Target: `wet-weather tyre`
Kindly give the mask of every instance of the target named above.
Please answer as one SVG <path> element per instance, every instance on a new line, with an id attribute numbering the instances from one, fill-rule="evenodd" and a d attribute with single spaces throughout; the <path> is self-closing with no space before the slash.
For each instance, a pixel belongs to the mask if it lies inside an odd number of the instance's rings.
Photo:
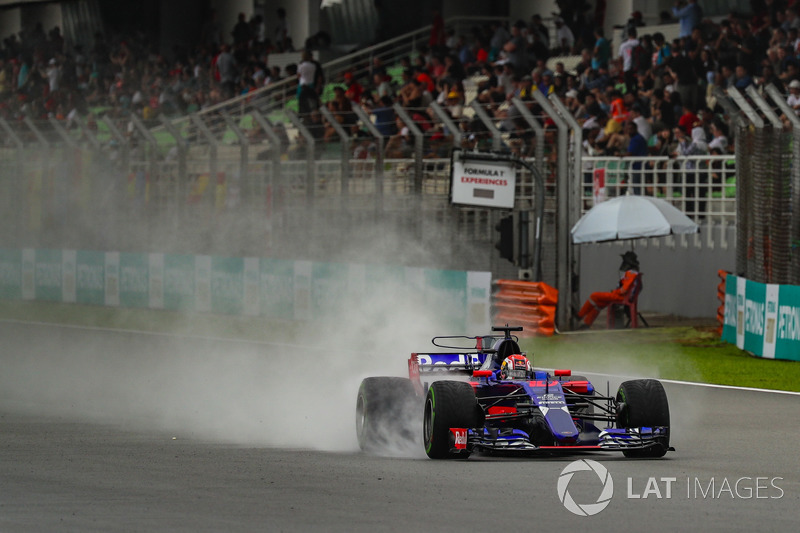
<path id="1" fill-rule="evenodd" d="M 449 428 L 462 428 L 469 429 L 478 427 L 480 423 L 479 410 L 473 387 L 469 383 L 453 381 L 438 381 L 432 383 L 426 395 L 423 416 L 423 438 L 426 454 L 433 459 L 466 458 L 470 456 L 470 449 L 451 453 L 451 444 L 452 434 Z"/>
<path id="2" fill-rule="evenodd" d="M 617 426 L 621 428 L 654 427 L 659 426 L 670 427 L 670 417 L 668 399 L 661 382 L 651 379 L 637 379 L 623 382 L 619 388 L 616 397 L 618 407 L 616 415 Z M 664 456 L 669 448 L 669 432 L 665 437 L 661 438 L 656 445 L 645 449 L 626 450 L 622 453 L 627 457 L 636 458 L 656 458 Z"/>
<path id="3" fill-rule="evenodd" d="M 359 447 L 366 452 L 379 452 L 390 447 L 395 448 L 410 442 L 418 441 L 419 414 L 421 410 L 421 398 L 417 396 L 414 386 L 408 378 L 392 377 L 370 377 L 363 380 L 358 391 L 356 407 L 356 428 Z"/>

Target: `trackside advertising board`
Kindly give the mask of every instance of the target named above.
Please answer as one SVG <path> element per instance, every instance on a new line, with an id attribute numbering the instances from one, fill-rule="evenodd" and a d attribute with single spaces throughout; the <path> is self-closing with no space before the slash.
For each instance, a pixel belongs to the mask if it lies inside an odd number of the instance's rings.
<path id="1" fill-rule="evenodd" d="M 262 316 L 272 319 L 314 321 L 356 312 L 390 321 L 399 309 L 422 309 L 434 316 L 444 316 L 455 334 L 489 328 L 490 321 L 491 273 L 442 270 L 380 265 L 326 263 L 247 257 L 220 257 L 154 253 L 148 254 L 72 250 L 0 249 L 0 299 L 42 301 L 114 307 L 163 309 L 179 312 L 208 312 L 218 314 Z"/>
<path id="2" fill-rule="evenodd" d="M 733 275 L 727 275 L 726 282 L 725 309 L 722 339 L 756 355 L 766 358 L 800 361 L 800 286 L 767 284 L 758 283 Z"/>
<path id="3" fill-rule="evenodd" d="M 463 162 L 454 157 L 451 168 L 451 202 L 455 204 L 510 209 L 514 208 L 516 176 L 516 171 L 512 163 L 506 162 Z"/>

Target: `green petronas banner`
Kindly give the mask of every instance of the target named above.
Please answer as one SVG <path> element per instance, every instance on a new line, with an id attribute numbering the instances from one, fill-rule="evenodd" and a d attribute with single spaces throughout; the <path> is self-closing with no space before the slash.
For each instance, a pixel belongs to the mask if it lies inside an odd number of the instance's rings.
<path id="1" fill-rule="evenodd" d="M 727 275 L 726 282 L 725 309 L 722 339 L 756 355 L 766 358 L 800 361 L 800 286 L 757 283 L 734 275 Z"/>
<path id="2" fill-rule="evenodd" d="M 45 301 L 116 307 L 162 309 L 180 312 L 209 312 L 219 314 L 245 315 L 297 321 L 320 320 L 356 310 L 366 316 L 391 321 L 399 310 L 423 308 L 433 316 L 445 318 L 451 328 L 465 332 L 489 328 L 490 322 L 491 275 L 487 272 L 466 272 L 395 266 L 331 263 L 260 258 L 224 257 L 153 253 L 149 254 L 74 250 L 0 249 L 0 299 Z"/>

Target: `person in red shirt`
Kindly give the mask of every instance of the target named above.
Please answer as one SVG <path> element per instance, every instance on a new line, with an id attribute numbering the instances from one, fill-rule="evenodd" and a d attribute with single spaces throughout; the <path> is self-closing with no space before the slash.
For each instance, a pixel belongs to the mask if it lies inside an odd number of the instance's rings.
<path id="1" fill-rule="evenodd" d="M 613 291 L 607 292 L 595 292 L 591 294 L 589 298 L 583 305 L 580 310 L 575 316 L 575 318 L 582 321 L 581 328 L 589 328 L 598 316 L 602 309 L 613 303 L 622 303 L 630 291 L 637 290 L 636 284 L 639 273 L 639 263 L 636 254 L 632 251 L 626 251 L 622 256 L 622 262 L 619 269 L 623 271 L 618 286 Z"/>
<path id="2" fill-rule="evenodd" d="M 678 121 L 678 126 L 685 131 L 687 135 L 691 135 L 692 128 L 694 127 L 695 123 L 699 122 L 700 119 L 698 117 L 689 106 L 688 104 L 684 103 L 682 107 L 683 112 L 681 116 Z"/>
<path id="3" fill-rule="evenodd" d="M 364 90 L 362 85 L 356 81 L 351 71 L 344 74 L 345 84 L 348 86 L 345 92 L 345 96 L 350 100 L 355 103 L 360 103 L 362 96 Z"/>
<path id="4" fill-rule="evenodd" d="M 423 70 L 418 70 L 415 79 L 425 84 L 427 91 L 433 94 L 435 91 L 435 84 L 433 80 L 429 74 Z"/>
<path id="5" fill-rule="evenodd" d="M 434 53 L 442 51 L 445 45 L 446 36 L 445 35 L 445 25 L 444 20 L 439 9 L 432 9 L 433 18 L 429 40 L 429 47 Z"/>

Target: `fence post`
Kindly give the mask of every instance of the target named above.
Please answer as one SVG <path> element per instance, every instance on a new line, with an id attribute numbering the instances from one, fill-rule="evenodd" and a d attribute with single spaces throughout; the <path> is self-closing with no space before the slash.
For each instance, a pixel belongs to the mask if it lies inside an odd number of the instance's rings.
<path id="1" fill-rule="evenodd" d="M 350 162 L 350 136 L 344 128 L 336 119 L 331 111 L 324 105 L 318 108 L 322 115 L 328 120 L 329 124 L 333 127 L 340 139 L 341 147 L 341 165 L 342 169 L 341 180 L 341 191 L 344 198 L 348 197 L 350 186 L 351 167 Z"/>
<path id="2" fill-rule="evenodd" d="M 536 166 L 541 174 L 543 175 L 545 170 L 544 165 L 544 129 L 525 104 L 519 97 L 516 96 L 512 98 L 512 103 L 521 114 L 529 126 L 531 126 L 535 132 L 536 136 L 535 157 Z"/>
<path id="3" fill-rule="evenodd" d="M 218 159 L 217 140 L 209 128 L 197 114 L 190 115 L 192 121 L 202 134 L 209 146 L 209 155 L 210 159 L 209 164 L 209 182 L 216 180 L 218 173 Z"/>
<path id="4" fill-rule="evenodd" d="M 415 165 L 414 188 L 414 192 L 418 197 L 422 194 L 423 172 L 423 160 L 422 162 L 424 147 L 424 136 L 422 132 L 404 108 L 399 104 L 395 103 L 394 106 L 395 113 L 399 116 L 415 138 Z"/>
<path id="5" fill-rule="evenodd" d="M 249 147 L 249 140 L 247 136 L 233 119 L 228 112 L 221 108 L 220 112 L 226 124 L 231 130 L 237 138 L 240 144 L 239 179 L 241 184 L 247 179 L 248 175 Z"/>
<path id="6" fill-rule="evenodd" d="M 76 140 L 71 136 L 68 133 L 59 122 L 53 116 L 48 117 L 48 121 L 59 136 L 63 140 L 65 144 L 74 149 L 78 148 L 78 144 Z"/>
<path id="7" fill-rule="evenodd" d="M 13 225 L 13 231 L 14 239 L 13 244 L 18 246 L 24 244 L 22 232 L 25 207 L 24 196 L 24 189 L 26 185 L 24 179 L 14 179 L 10 182 L 13 187 L 10 202 L 6 204 L 13 210 L 14 215 L 10 217 Z M 0 126 L 6 133 L 16 147 L 15 154 L 15 171 L 2 179 L 11 179 L 11 177 L 21 177 L 25 175 L 24 168 L 24 143 L 5 119 L 0 118 Z"/>
<path id="8" fill-rule="evenodd" d="M 788 283 L 795 285 L 800 285 L 800 166 L 793 163 L 791 171 L 791 194 L 790 207 L 792 215 L 790 234 L 791 245 L 793 250 L 790 263 L 790 273 Z M 784 97 L 774 85 L 770 84 L 765 88 L 773 102 L 778 106 L 791 123 L 793 136 L 792 141 L 793 155 L 792 160 L 796 162 L 800 161 L 800 118 L 793 109 L 789 106 Z"/>
<path id="9" fill-rule="evenodd" d="M 168 118 L 161 114 L 159 119 L 167 131 L 175 140 L 178 153 L 178 169 L 175 187 L 175 199 L 173 224 L 173 229 L 176 235 L 180 227 L 180 218 L 185 203 L 180 200 L 186 197 L 183 193 L 185 185 L 188 181 L 187 159 L 188 155 L 188 143 L 177 130 Z"/>
<path id="10" fill-rule="evenodd" d="M 298 115 L 291 110 L 287 110 L 286 113 L 292 123 L 298 130 L 306 144 L 306 162 L 307 166 L 306 173 L 306 196 L 307 206 L 310 210 L 309 215 L 313 217 L 314 210 L 313 209 L 315 197 L 316 177 L 315 152 L 315 139 Z"/>
<path id="11" fill-rule="evenodd" d="M 492 135 L 493 139 L 493 150 L 498 151 L 502 150 L 502 135 L 492 119 L 475 98 L 470 104 L 476 114 Z"/>
<path id="12" fill-rule="evenodd" d="M 572 322 L 570 310 L 572 299 L 578 296 L 573 290 L 573 272 L 575 265 L 573 259 L 573 248 L 571 241 L 570 208 L 571 192 L 570 176 L 568 164 L 569 138 L 569 126 L 563 118 L 559 115 L 546 97 L 539 91 L 533 91 L 533 97 L 541 106 L 546 114 L 555 122 L 558 132 L 557 152 L 558 160 L 557 190 L 556 195 L 557 204 L 556 209 L 556 239 L 557 247 L 556 286 L 559 296 L 559 303 L 556 316 L 559 324 L 566 325 Z"/>
<path id="13" fill-rule="evenodd" d="M 353 110 L 359 118 L 363 127 L 366 127 L 375 138 L 378 146 L 375 167 L 375 205 L 377 214 L 382 215 L 384 208 L 384 197 L 383 193 L 384 183 L 384 154 L 385 142 L 382 134 L 372 122 L 364 109 L 360 106 L 354 106 Z"/>
<path id="14" fill-rule="evenodd" d="M 265 208 L 267 213 L 265 229 L 266 233 L 265 239 L 267 248 L 272 245 L 274 225 L 282 225 L 280 217 L 276 215 L 275 206 L 275 195 L 283 195 L 283 184 L 281 180 L 281 159 L 283 148 L 281 137 L 276 133 L 275 128 L 269 120 L 257 110 L 253 109 L 250 113 L 260 126 L 269 139 L 270 145 L 270 155 L 271 165 L 270 172 L 264 184 L 265 188 Z"/>
<path id="15" fill-rule="evenodd" d="M 423 228 L 422 216 L 423 170 L 424 137 L 423 133 L 400 104 L 396 103 L 393 106 L 396 113 L 402 120 L 414 137 L 415 141 L 414 158 L 414 175 L 412 201 L 413 209 L 418 216 L 413 217 L 414 233 L 418 239 L 422 239 L 422 226 Z"/>

